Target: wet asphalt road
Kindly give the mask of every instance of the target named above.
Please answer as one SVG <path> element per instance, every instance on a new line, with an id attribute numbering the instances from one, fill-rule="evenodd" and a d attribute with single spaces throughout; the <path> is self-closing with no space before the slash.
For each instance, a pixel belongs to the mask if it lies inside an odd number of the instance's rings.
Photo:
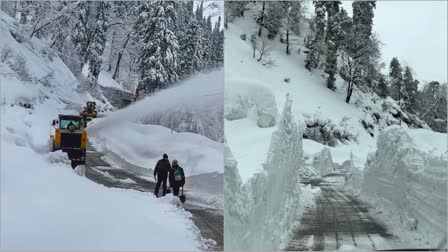
<path id="1" fill-rule="evenodd" d="M 294 236 L 290 241 L 286 250 L 291 251 L 298 251 L 311 250 L 315 251 L 330 250 L 337 250 L 342 246 L 348 246 L 368 250 L 378 250 L 378 244 L 384 240 L 393 238 L 385 226 L 373 218 L 369 212 L 370 206 L 366 203 L 360 200 L 349 192 L 343 191 L 343 189 L 330 183 L 321 182 L 321 194 L 317 197 L 315 207 L 306 209 L 302 217 L 300 228 L 294 232 Z"/>
<path id="2" fill-rule="evenodd" d="M 86 167 L 85 176 L 89 179 L 99 184 L 109 187 L 138 190 L 143 192 L 154 193 L 155 183 L 147 180 L 136 174 L 123 169 L 118 169 L 113 167 L 102 159 L 103 154 L 95 151 L 93 147 L 90 144 L 86 159 Z M 215 240 L 216 245 L 209 245 L 208 249 L 216 251 L 223 250 L 223 214 L 222 209 L 220 210 L 213 207 L 208 208 L 201 206 L 201 207 L 188 202 L 195 202 L 195 197 L 188 195 L 188 191 L 183 191 L 187 197 L 187 202 L 183 205 L 184 209 L 192 213 L 195 225 L 200 229 L 202 238 Z M 132 179 L 135 183 L 124 182 L 122 181 L 128 179 Z M 147 175 L 151 174 L 149 170 Z"/>

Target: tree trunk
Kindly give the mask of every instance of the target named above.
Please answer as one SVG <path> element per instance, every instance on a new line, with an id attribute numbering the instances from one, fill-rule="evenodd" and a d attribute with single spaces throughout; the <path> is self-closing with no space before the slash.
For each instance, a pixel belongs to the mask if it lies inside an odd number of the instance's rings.
<path id="1" fill-rule="evenodd" d="M 259 38 L 260 37 L 262 33 L 262 28 L 264 21 L 265 4 L 265 1 L 263 1 L 262 10 L 261 16 L 260 25 L 258 33 Z"/>
<path id="2" fill-rule="evenodd" d="M 224 20 L 224 25 L 225 29 L 228 29 L 228 17 L 225 17 Z"/>
<path id="3" fill-rule="evenodd" d="M 287 16 L 287 20 L 286 35 L 286 54 L 290 55 L 289 42 L 289 29 L 290 13 L 290 9 L 291 7 L 288 8 Z"/>
<path id="4" fill-rule="evenodd" d="M 121 51 L 118 53 L 117 62 L 114 73 L 112 77 L 112 78 L 116 80 L 119 76 L 119 69 L 122 56 L 122 52 Z"/>
<path id="5" fill-rule="evenodd" d="M 122 48 L 118 54 L 117 62 L 114 73 L 112 77 L 112 78 L 116 80 L 119 76 L 119 69 L 123 51 L 126 47 L 128 43 L 131 36 L 131 33 L 128 33 L 127 37 L 124 44 Z"/>
<path id="6" fill-rule="evenodd" d="M 350 80 L 348 84 L 347 90 L 346 103 L 349 103 L 350 100 L 352 95 L 353 89 L 353 84 L 351 80 Z"/>

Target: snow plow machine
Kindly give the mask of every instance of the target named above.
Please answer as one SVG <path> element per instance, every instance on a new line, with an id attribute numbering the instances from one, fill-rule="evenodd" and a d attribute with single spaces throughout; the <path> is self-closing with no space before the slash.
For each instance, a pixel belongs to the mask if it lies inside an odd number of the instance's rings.
<path id="1" fill-rule="evenodd" d="M 84 128 L 84 121 L 81 116 L 69 115 L 59 115 L 58 120 L 53 120 L 52 126 L 53 126 L 55 130 L 54 135 L 50 135 L 50 150 L 53 152 L 59 150 L 67 153 L 69 158 L 71 161 L 71 165 L 74 170 L 77 165 L 81 165 L 85 164 L 86 151 L 87 143 L 87 134 Z"/>
<path id="2" fill-rule="evenodd" d="M 97 117 L 96 104 L 94 101 L 88 101 L 86 104 L 86 108 L 85 106 L 83 110 L 80 115 L 81 116 L 82 116 L 85 122 L 86 123 L 92 119 Z"/>

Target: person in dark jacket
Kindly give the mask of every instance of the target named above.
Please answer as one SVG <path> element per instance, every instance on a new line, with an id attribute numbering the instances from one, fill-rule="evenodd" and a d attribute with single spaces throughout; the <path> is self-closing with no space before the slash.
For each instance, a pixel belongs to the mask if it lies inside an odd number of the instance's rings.
<path id="1" fill-rule="evenodd" d="M 169 178 L 170 186 L 173 190 L 173 195 L 178 196 L 179 196 L 179 188 L 184 186 L 185 182 L 185 176 L 183 168 L 179 166 L 178 161 L 173 159 L 171 168 L 169 174 Z"/>
<path id="2" fill-rule="evenodd" d="M 160 186 L 162 183 L 162 196 L 165 196 L 167 191 L 167 180 L 169 172 L 171 168 L 170 161 L 168 160 L 168 156 L 167 154 L 163 154 L 163 159 L 159 160 L 156 165 L 154 171 L 154 176 L 156 180 L 156 185 L 154 194 L 158 197 Z"/>

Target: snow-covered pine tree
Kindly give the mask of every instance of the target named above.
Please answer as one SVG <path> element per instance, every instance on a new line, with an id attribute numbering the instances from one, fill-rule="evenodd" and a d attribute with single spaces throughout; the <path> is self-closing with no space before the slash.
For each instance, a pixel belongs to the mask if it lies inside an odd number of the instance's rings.
<path id="1" fill-rule="evenodd" d="M 289 26 L 292 32 L 293 31 L 295 34 L 300 35 L 301 33 L 301 25 L 305 17 L 305 4 L 303 4 L 303 0 L 299 0 L 301 1 L 293 1 L 289 2 L 290 7 L 291 7 L 289 15 L 290 20 L 289 21 Z"/>
<path id="2" fill-rule="evenodd" d="M 353 7 L 353 16 L 352 21 L 347 23 L 345 30 L 346 37 L 341 45 L 343 59 L 344 63 L 340 71 L 340 75 L 344 80 L 348 81 L 346 98 L 346 102 L 349 103 L 355 86 L 363 90 L 367 89 L 368 85 L 371 81 L 367 79 L 373 51 L 371 50 L 372 42 L 373 9 L 374 9 L 376 5 L 375 1 L 354 1 L 352 5 Z"/>
<path id="3" fill-rule="evenodd" d="M 88 40 L 90 38 L 91 34 L 90 26 L 88 25 L 89 17 L 91 12 L 90 5 L 86 2 L 78 2 L 78 7 L 79 11 L 77 14 L 77 19 L 73 29 L 72 40 L 78 53 L 80 60 L 80 65 L 82 70 L 83 65 L 87 62 L 87 53 L 89 45 Z"/>
<path id="4" fill-rule="evenodd" d="M 177 11 L 176 34 L 180 48 L 178 55 L 178 62 L 179 62 L 177 71 L 181 80 L 187 77 L 186 72 L 182 69 L 183 63 L 191 57 L 187 53 L 182 50 L 182 45 L 188 43 L 186 36 L 186 32 L 189 26 L 189 24 L 194 18 L 194 13 L 193 9 L 194 5 L 194 1 L 188 1 L 184 2 L 180 1 L 181 2 L 176 2 L 177 6 Z"/>
<path id="5" fill-rule="evenodd" d="M 181 71 L 181 76 L 187 76 L 197 71 L 201 71 L 205 66 L 203 59 L 203 33 L 202 26 L 196 18 L 190 20 L 185 36 L 186 41 L 187 42 L 181 45 L 181 51 L 183 55 L 182 60 L 180 63 Z"/>
<path id="6" fill-rule="evenodd" d="M 212 33 L 212 56 L 211 60 L 213 66 L 217 66 L 222 64 L 224 59 L 223 44 L 223 32 L 220 27 L 221 27 L 221 18 L 219 15 L 218 20 L 217 24 L 216 22 Z"/>
<path id="7" fill-rule="evenodd" d="M 228 29 L 228 22 L 232 22 L 236 17 L 239 17 L 244 16 L 244 12 L 246 9 L 247 1 L 224 1 L 224 28 Z"/>
<path id="8" fill-rule="evenodd" d="M 353 48 L 352 57 L 357 60 L 353 61 L 356 65 L 354 69 L 354 75 L 353 77 L 354 85 L 364 90 L 369 80 L 366 80 L 366 74 L 368 70 L 371 58 L 370 50 L 370 46 L 372 39 L 372 29 L 373 25 L 374 9 L 376 6 L 376 1 L 361 1 L 357 0 L 359 1 L 354 1 L 352 5 L 353 9 Z"/>
<path id="9" fill-rule="evenodd" d="M 139 82 L 137 88 L 138 96 L 148 94 L 158 89 L 164 88 L 178 79 L 177 68 L 177 54 L 179 47 L 174 31 L 174 20 L 176 20 L 173 2 L 166 2 L 158 1 L 156 2 L 146 2 L 141 5 L 138 12 L 139 14 L 137 21 L 134 27 L 134 35 L 135 39 L 141 46 L 139 55 L 137 57 L 139 77 Z"/>
<path id="10" fill-rule="evenodd" d="M 378 95 L 383 98 L 386 98 L 389 94 L 389 88 L 384 77 L 382 76 L 381 76 L 378 82 L 377 91 Z"/>
<path id="11" fill-rule="evenodd" d="M 196 19 L 200 22 L 203 22 L 203 16 L 204 18 L 203 11 L 203 3 L 205 2 L 201 1 L 200 5 L 196 8 L 195 15 Z"/>
<path id="12" fill-rule="evenodd" d="M 89 45 L 87 51 L 86 57 L 89 64 L 89 68 L 88 79 L 92 85 L 96 84 L 101 69 L 102 61 L 102 56 L 106 42 L 107 31 L 108 27 L 108 10 L 110 7 L 110 3 L 105 1 L 98 1 L 89 3 L 96 9 L 92 9 L 93 20 L 97 22 L 92 22 L 92 26 L 93 32 L 91 36 Z"/>
<path id="13" fill-rule="evenodd" d="M 270 1 L 266 3 L 266 12 L 264 20 L 264 26 L 267 30 L 268 31 L 268 35 L 267 35 L 269 39 L 273 39 L 280 31 L 280 29 L 282 25 L 282 20 L 285 16 L 287 12 L 288 7 L 287 2 L 279 1 Z"/>
<path id="14" fill-rule="evenodd" d="M 213 31 L 212 27 L 211 16 L 208 16 L 202 24 L 203 24 L 203 35 L 204 33 L 203 42 L 203 54 L 202 58 L 203 58 L 206 69 L 207 68 L 212 66 L 212 31 Z"/>
<path id="15" fill-rule="evenodd" d="M 405 69 L 403 77 L 403 82 L 404 88 L 406 95 L 406 97 L 404 101 L 404 109 L 408 111 L 408 112 L 415 113 L 418 105 L 417 106 L 418 87 L 418 83 L 414 80 L 412 72 L 412 69 L 408 66 L 406 66 Z"/>
<path id="16" fill-rule="evenodd" d="M 341 20 L 339 13 L 340 9 L 339 5 L 342 4 L 340 1 L 330 1 L 325 3 L 325 8 L 327 12 L 327 37 L 326 35 L 327 53 L 325 71 L 329 75 L 327 79 L 327 87 L 332 90 L 336 90 L 335 83 L 335 75 L 337 71 L 337 53 L 340 42 L 341 30 L 340 22 L 342 22 L 345 20 Z"/>
<path id="17" fill-rule="evenodd" d="M 104 50 L 108 25 L 108 14 L 109 2 L 77 2 L 79 10 L 72 37 L 72 39 L 79 56 L 82 68 L 84 64 L 89 63 L 89 71 L 88 78 L 91 84 L 95 84 L 98 77 L 102 61 L 101 57 Z"/>
<path id="18" fill-rule="evenodd" d="M 312 40 L 307 45 L 309 51 L 307 57 L 305 61 L 305 66 L 310 72 L 313 68 L 317 68 L 320 62 L 320 58 L 322 51 L 324 42 L 325 30 L 325 14 L 324 3 L 326 2 L 320 1 L 314 1 L 315 11 L 315 16 L 313 21 L 315 30 L 313 36 Z"/>
<path id="19" fill-rule="evenodd" d="M 390 89 L 390 94 L 393 99 L 399 102 L 400 108 L 401 106 L 401 102 L 403 98 L 404 96 L 405 98 L 404 91 L 404 90 L 402 68 L 399 61 L 395 56 L 391 61 L 390 63 L 389 70 L 389 81 L 391 86 Z"/>

